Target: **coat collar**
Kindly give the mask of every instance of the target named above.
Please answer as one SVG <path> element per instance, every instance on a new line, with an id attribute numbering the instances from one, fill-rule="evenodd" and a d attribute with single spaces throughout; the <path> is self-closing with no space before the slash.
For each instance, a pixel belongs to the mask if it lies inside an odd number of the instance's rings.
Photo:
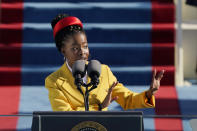
<path id="1" fill-rule="evenodd" d="M 79 92 L 74 82 L 75 80 L 72 74 L 72 73 L 67 66 L 65 62 L 60 69 L 61 71 L 59 72 L 63 73 L 60 75 L 63 77 L 59 78 L 65 81 L 62 85 L 61 88 L 69 94 L 72 95 L 74 94 L 74 96 L 72 96 L 74 99 L 81 103 L 84 103 L 84 99 L 83 95 Z M 98 87 L 90 92 L 90 96 L 92 94 L 97 94 L 98 90 L 98 89 L 101 84 L 99 84 Z M 81 87 L 81 88 L 83 92 L 84 94 L 85 92 L 85 87 Z M 100 83 L 102 80 L 102 74 L 99 78 Z M 89 76 L 88 78 L 88 82 L 89 84 L 91 80 Z"/>

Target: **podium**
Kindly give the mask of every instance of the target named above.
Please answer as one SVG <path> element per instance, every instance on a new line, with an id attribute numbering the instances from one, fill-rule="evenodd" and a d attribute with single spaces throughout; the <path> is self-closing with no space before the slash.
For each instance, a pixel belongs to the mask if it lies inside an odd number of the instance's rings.
<path id="1" fill-rule="evenodd" d="M 47 112 L 39 111 L 37 112 L 33 112 L 32 131 L 143 131 L 144 129 L 142 112 L 130 111 L 100 111 L 87 111 L 57 112 Z"/>

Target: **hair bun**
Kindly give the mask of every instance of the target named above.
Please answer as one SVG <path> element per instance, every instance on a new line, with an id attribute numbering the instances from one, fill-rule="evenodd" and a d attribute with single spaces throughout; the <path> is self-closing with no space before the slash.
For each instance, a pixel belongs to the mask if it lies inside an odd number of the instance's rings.
<path id="1" fill-rule="evenodd" d="M 58 14 L 53 20 L 52 18 L 51 25 L 53 30 L 55 26 L 58 22 L 59 21 L 64 18 L 66 17 L 70 17 L 69 16 L 68 14 Z"/>

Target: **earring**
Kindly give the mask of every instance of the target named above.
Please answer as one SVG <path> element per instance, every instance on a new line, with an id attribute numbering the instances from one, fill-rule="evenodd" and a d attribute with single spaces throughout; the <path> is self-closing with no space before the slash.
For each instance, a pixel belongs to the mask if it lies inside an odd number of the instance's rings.
<path id="1" fill-rule="evenodd" d="M 65 62 L 66 60 L 65 56 L 64 58 L 63 58 Z"/>

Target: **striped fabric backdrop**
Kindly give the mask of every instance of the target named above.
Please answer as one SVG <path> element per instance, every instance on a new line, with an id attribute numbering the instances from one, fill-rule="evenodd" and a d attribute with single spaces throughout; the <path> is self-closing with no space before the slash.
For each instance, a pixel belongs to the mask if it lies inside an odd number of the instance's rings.
<path id="1" fill-rule="evenodd" d="M 165 75 L 161 83 L 161 87 L 156 96 L 156 109 L 143 109 L 144 114 L 161 115 L 169 114 L 178 115 L 183 113 L 184 104 L 178 101 L 178 93 L 183 94 L 184 90 L 176 90 L 175 83 L 175 30 L 174 26 L 175 20 L 175 6 L 172 0 L 88 0 L 81 2 L 74 0 L 19 0 L 2 0 L 1 7 L 0 42 L 0 114 L 30 114 L 34 111 L 51 111 L 47 90 L 44 87 L 44 80 L 46 76 L 60 67 L 63 63 L 63 58 L 56 48 L 54 42 L 50 22 L 58 13 L 67 13 L 71 15 L 79 17 L 82 21 L 87 34 L 91 55 L 91 59 L 97 59 L 102 63 L 109 65 L 120 82 L 133 91 L 140 92 L 148 89 L 151 81 L 152 72 L 155 68 L 159 71 L 165 69 Z M 159 131 L 180 131 L 184 129 L 191 130 L 188 125 L 188 121 L 183 121 L 180 119 L 174 119 L 144 118 L 145 126 L 145 130 L 150 131 L 158 130 Z M 30 130 L 32 117 L 20 117 L 11 118 L 7 117 L 5 118 L 0 118 L 0 130 L 6 129 L 23 131 Z M 120 106 L 113 102 L 108 109 L 113 110 L 122 110 Z"/>

